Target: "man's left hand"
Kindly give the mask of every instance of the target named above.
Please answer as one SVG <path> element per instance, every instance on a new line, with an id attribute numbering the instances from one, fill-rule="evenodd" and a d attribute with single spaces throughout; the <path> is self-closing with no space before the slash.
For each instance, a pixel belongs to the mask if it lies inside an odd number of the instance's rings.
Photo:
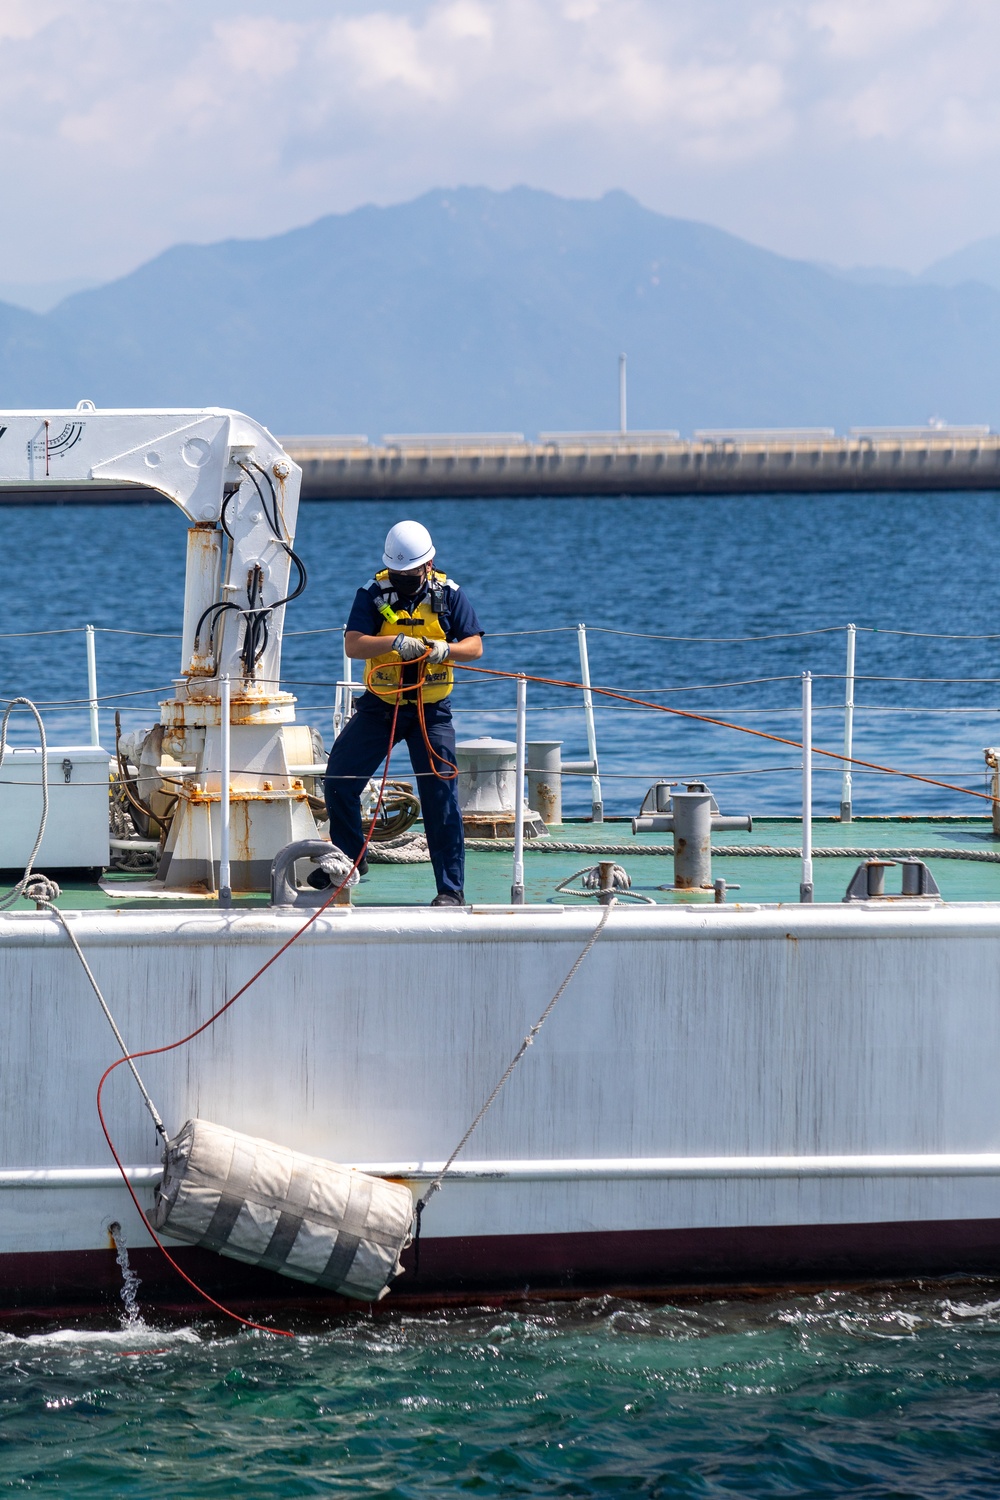
<path id="1" fill-rule="evenodd" d="M 438 664 L 446 660 L 450 654 L 450 648 L 448 642 L 440 640 L 429 640 L 424 637 L 424 644 L 429 649 L 428 665 Z"/>

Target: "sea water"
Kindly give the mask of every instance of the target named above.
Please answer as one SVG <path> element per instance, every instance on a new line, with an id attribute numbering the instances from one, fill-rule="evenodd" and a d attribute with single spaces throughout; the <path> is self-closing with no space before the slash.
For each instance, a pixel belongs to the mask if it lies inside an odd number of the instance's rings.
<path id="1" fill-rule="evenodd" d="M 660 1305 L 604 1300 L 410 1316 L 386 1307 L 278 1339 L 208 1322 L 178 1329 L 141 1305 L 96 1327 L 75 1320 L 0 1341 L 0 1492 L 82 1496 L 603 1496 L 991 1497 L 1000 1495 L 1000 1290 L 983 1285 L 692 1300 Z M 985 495 L 304 505 L 296 543 L 310 572 L 309 590 L 288 612 L 284 668 L 305 720 L 329 733 L 333 686 L 342 670 L 338 635 L 356 587 L 376 571 L 384 531 L 405 513 L 431 526 L 444 568 L 467 587 L 488 633 L 486 664 L 578 681 L 576 622 L 588 622 L 593 681 L 798 738 L 799 673 L 816 673 L 817 743 L 840 748 L 846 623 L 859 625 L 856 754 L 983 788 L 982 747 L 999 740 L 996 584 L 1000 554 L 997 496 Z M 102 740 L 109 743 L 115 706 L 127 728 L 150 722 L 178 669 L 185 525 L 171 506 L 3 507 L 5 578 L 0 644 L 0 693 L 40 699 L 53 741 L 88 739 L 84 636 L 17 634 L 97 623 Z M 596 726 L 608 810 L 631 813 L 654 776 L 703 776 L 719 794 L 725 812 L 795 809 L 800 775 L 794 750 L 684 720 L 602 706 Z M 872 774 L 854 778 L 859 810 L 967 810 L 969 799 Z M 584 758 L 586 744 L 578 694 L 530 686 L 531 735 L 563 738 L 566 758 Z M 462 685 L 454 696 L 461 734 L 512 734 L 512 684 Z M 819 811 L 838 809 L 841 773 L 817 773 Z M 571 811 L 588 808 L 588 784 L 566 796 Z"/>
<path id="2" fill-rule="evenodd" d="M 51 1495 L 193 1500 L 341 1495 L 445 1500 L 456 1495 L 566 1497 L 863 1497 L 867 1500 L 994 1500 L 1000 1488 L 1000 1299 L 985 1286 L 947 1290 L 846 1292 L 652 1305 L 614 1299 L 445 1314 L 357 1316 L 288 1339 L 196 1327 L 84 1333 L 66 1328 L 28 1337 L 0 1336 L 0 1491 Z"/>
<path id="3" fill-rule="evenodd" d="M 379 568 L 385 531 L 402 514 L 424 520 L 436 538 L 439 565 L 465 586 L 488 634 L 484 666 L 579 682 L 577 623 L 587 623 L 592 679 L 599 685 L 800 741 L 802 671 L 814 673 L 815 742 L 820 748 L 843 749 L 847 623 L 858 625 L 854 751 L 859 757 L 984 790 L 983 748 L 998 740 L 1000 517 L 996 493 L 658 499 L 308 503 L 301 506 L 296 545 L 310 573 L 307 591 L 287 611 L 283 670 L 301 720 L 318 726 L 329 745 L 335 684 L 343 672 L 340 635 L 356 589 Z M 0 697 L 23 693 L 45 703 L 50 736 L 71 744 L 89 737 L 83 634 L 13 635 L 96 623 L 102 740 L 111 742 L 116 707 L 126 729 L 152 724 L 179 668 L 185 525 L 175 507 L 164 505 L 3 507 L 5 578 L 0 640 Z M 597 698 L 597 738 L 606 811 L 632 815 L 654 778 L 708 780 L 725 812 L 759 814 L 798 810 L 802 775 L 794 747 Z M 514 684 L 459 672 L 453 700 L 460 739 L 485 733 L 513 738 Z M 859 769 L 854 774 L 854 809 L 868 812 L 982 810 L 972 799 Z M 587 758 L 581 692 L 530 684 L 527 697 L 530 737 L 562 739 L 564 759 Z M 816 756 L 816 811 L 839 813 L 842 767 Z M 590 813 L 590 778 L 567 779 L 564 802 L 569 813 Z M 29 741 L 35 730 L 25 718 L 14 732 Z M 409 771 L 401 750 L 394 770 Z"/>

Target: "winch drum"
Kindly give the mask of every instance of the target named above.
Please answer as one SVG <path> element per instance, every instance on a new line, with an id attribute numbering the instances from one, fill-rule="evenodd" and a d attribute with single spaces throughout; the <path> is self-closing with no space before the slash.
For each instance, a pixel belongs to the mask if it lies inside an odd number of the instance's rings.
<path id="1" fill-rule="evenodd" d="M 400 1255 L 411 1241 L 414 1212 L 413 1196 L 404 1185 L 378 1178 L 195 1118 L 188 1121 L 168 1144 L 151 1222 L 160 1233 L 346 1296 L 375 1301 L 386 1295 L 389 1281 L 401 1272 Z"/>

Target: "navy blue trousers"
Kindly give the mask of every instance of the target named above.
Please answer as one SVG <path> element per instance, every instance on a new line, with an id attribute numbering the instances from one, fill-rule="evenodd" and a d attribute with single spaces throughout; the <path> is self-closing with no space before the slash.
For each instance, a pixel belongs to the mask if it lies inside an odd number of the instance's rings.
<path id="1" fill-rule="evenodd" d="M 353 860 L 360 853 L 364 840 L 359 797 L 388 752 L 393 709 L 366 695 L 334 744 L 329 757 L 324 785 L 325 799 L 330 820 L 330 840 Z M 418 719 L 416 704 L 401 703 L 393 743 L 406 742 L 416 779 L 426 836 L 438 892 L 462 892 L 464 885 L 464 835 L 455 779 L 445 781 L 433 774 Z M 455 765 L 456 741 L 450 710 L 445 704 L 426 704 L 425 721 L 430 744 L 450 765 Z M 447 769 L 440 760 L 434 760 L 439 771 Z"/>

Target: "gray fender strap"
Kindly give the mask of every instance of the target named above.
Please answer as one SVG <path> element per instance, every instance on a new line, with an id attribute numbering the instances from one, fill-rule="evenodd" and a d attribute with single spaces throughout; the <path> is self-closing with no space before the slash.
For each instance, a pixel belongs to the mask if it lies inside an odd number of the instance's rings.
<path id="1" fill-rule="evenodd" d="M 360 1175 L 352 1180 L 350 1194 L 344 1213 L 344 1224 L 337 1236 L 334 1248 L 326 1265 L 316 1280 L 317 1284 L 339 1289 L 347 1279 L 360 1242 L 360 1233 L 350 1231 L 362 1230 L 369 1211 L 374 1183 L 368 1178 Z"/>
<path id="2" fill-rule="evenodd" d="M 249 1148 L 238 1137 L 234 1142 L 233 1154 L 225 1186 L 211 1220 L 201 1240 L 206 1247 L 217 1250 L 226 1244 L 249 1192 L 250 1177 L 255 1159 L 255 1149 Z"/>
<path id="3" fill-rule="evenodd" d="M 290 1203 L 302 1206 L 303 1212 L 285 1208 L 279 1215 L 274 1230 L 259 1264 L 266 1269 L 277 1271 L 283 1267 L 290 1253 L 303 1222 L 305 1207 L 308 1203 L 313 1179 L 312 1171 L 297 1162 L 291 1175 L 287 1196 Z"/>

